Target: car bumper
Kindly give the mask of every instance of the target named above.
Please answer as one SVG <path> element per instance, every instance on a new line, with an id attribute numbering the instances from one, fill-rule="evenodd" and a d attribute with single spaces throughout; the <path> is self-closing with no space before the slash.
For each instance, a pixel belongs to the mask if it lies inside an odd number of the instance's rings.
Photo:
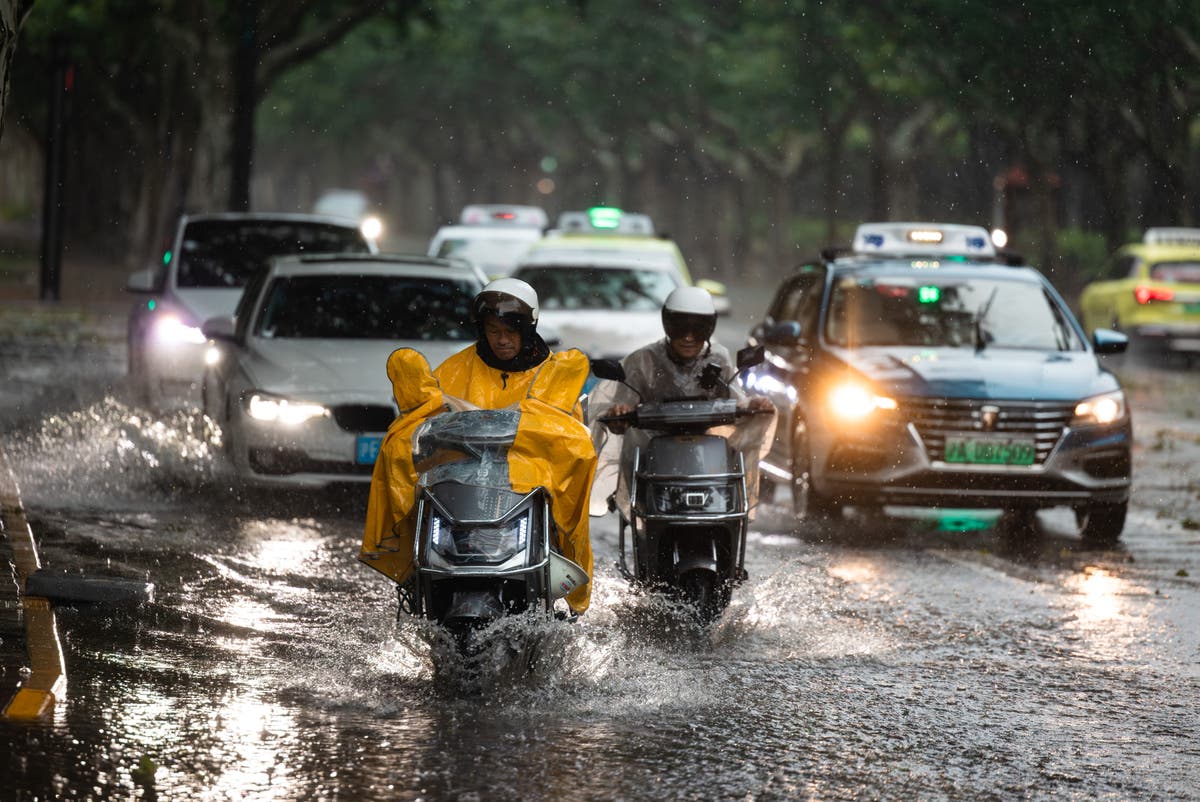
<path id="1" fill-rule="evenodd" d="M 1153 344 L 1170 351 L 1191 352 L 1200 352 L 1200 323 L 1143 323 L 1132 328 L 1131 332 L 1134 337 L 1144 343 Z"/>
<path id="2" fill-rule="evenodd" d="M 1077 506 L 1091 502 L 1119 503 L 1129 499 L 1132 431 L 1128 421 L 1109 427 L 1066 428 L 1042 463 L 1026 466 L 959 464 L 933 458 L 914 426 L 910 425 L 884 437 L 860 438 L 845 435 L 831 440 L 812 478 L 817 492 L 850 503 L 908 506 L 946 506 L 979 508 Z"/>
<path id="3" fill-rule="evenodd" d="M 383 432 L 355 432 L 343 430 L 331 417 L 318 418 L 293 426 L 266 423 L 242 416 L 238 423 L 242 435 L 234 438 L 234 463 L 240 478 L 249 483 L 264 486 L 310 488 L 339 484 L 370 483 Z"/>

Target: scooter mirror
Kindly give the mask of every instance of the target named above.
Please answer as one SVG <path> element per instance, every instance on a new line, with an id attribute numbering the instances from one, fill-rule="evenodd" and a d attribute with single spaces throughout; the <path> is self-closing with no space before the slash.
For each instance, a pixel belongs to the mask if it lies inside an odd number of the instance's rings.
<path id="1" fill-rule="evenodd" d="M 625 377 L 625 373 L 621 364 L 618 360 L 612 359 L 595 359 L 590 362 L 592 372 L 597 378 L 616 381 L 624 381 Z"/>
<path id="2" fill-rule="evenodd" d="M 739 371 L 747 367 L 761 364 L 765 359 L 765 347 L 760 344 L 755 346 L 748 346 L 741 349 L 737 353 L 737 367 Z"/>

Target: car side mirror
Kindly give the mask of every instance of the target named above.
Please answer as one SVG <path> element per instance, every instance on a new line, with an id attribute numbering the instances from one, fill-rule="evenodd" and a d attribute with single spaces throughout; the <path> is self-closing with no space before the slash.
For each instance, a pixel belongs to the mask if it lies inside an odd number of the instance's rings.
<path id="1" fill-rule="evenodd" d="M 764 326 L 762 334 L 763 341 L 775 344 L 791 346 L 802 344 L 804 340 L 800 323 L 796 321 L 783 321 Z"/>
<path id="2" fill-rule="evenodd" d="M 748 367 L 760 364 L 765 360 L 765 349 L 763 345 L 747 346 L 739 350 L 736 355 L 737 369 L 740 371 Z"/>
<path id="3" fill-rule="evenodd" d="M 1110 329 L 1099 328 L 1093 331 L 1092 340 L 1094 349 L 1097 354 L 1117 354 L 1125 352 L 1129 343 L 1128 336 L 1120 332 Z"/>
<path id="4" fill-rule="evenodd" d="M 621 382 L 625 380 L 626 376 L 623 367 L 619 361 L 614 359 L 595 359 L 590 362 L 592 372 L 597 378 Z"/>
<path id="5" fill-rule="evenodd" d="M 218 316 L 207 319 L 201 326 L 201 331 L 205 337 L 215 340 L 235 341 L 235 324 L 234 317 L 230 315 Z"/>
<path id="6" fill-rule="evenodd" d="M 158 291 L 158 272 L 156 268 L 148 268 L 132 273 L 128 279 L 125 288 L 127 292 L 142 294 L 146 294 L 153 293 Z"/>

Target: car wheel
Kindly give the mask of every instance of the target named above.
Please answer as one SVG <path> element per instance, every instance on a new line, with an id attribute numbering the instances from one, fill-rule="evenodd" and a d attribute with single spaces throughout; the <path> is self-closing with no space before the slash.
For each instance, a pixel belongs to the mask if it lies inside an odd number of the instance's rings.
<path id="1" fill-rule="evenodd" d="M 793 513 L 798 520 L 825 518 L 837 518 L 841 516 L 842 506 L 813 488 L 811 467 L 812 463 L 811 450 L 807 424 L 803 419 L 797 419 L 793 436 L 791 455 L 791 466 L 792 480 L 791 484 Z"/>
<path id="2" fill-rule="evenodd" d="M 1096 502 L 1075 510 L 1077 523 L 1084 546 L 1090 548 L 1111 548 L 1119 542 L 1126 518 L 1128 506 L 1128 501 L 1115 504 Z"/>

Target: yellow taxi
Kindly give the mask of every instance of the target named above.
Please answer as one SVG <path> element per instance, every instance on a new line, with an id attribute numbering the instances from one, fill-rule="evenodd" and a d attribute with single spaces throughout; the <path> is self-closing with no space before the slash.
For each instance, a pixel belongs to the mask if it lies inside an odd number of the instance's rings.
<path id="1" fill-rule="evenodd" d="M 1130 336 L 1132 346 L 1147 350 L 1182 353 L 1190 357 L 1200 354 L 1200 228 L 1151 228 L 1146 231 L 1142 242 L 1127 245 L 1119 249 L 1106 264 L 1100 278 L 1085 287 L 1080 298 L 1081 321 L 1089 333 L 1099 328 L 1115 328 Z"/>

